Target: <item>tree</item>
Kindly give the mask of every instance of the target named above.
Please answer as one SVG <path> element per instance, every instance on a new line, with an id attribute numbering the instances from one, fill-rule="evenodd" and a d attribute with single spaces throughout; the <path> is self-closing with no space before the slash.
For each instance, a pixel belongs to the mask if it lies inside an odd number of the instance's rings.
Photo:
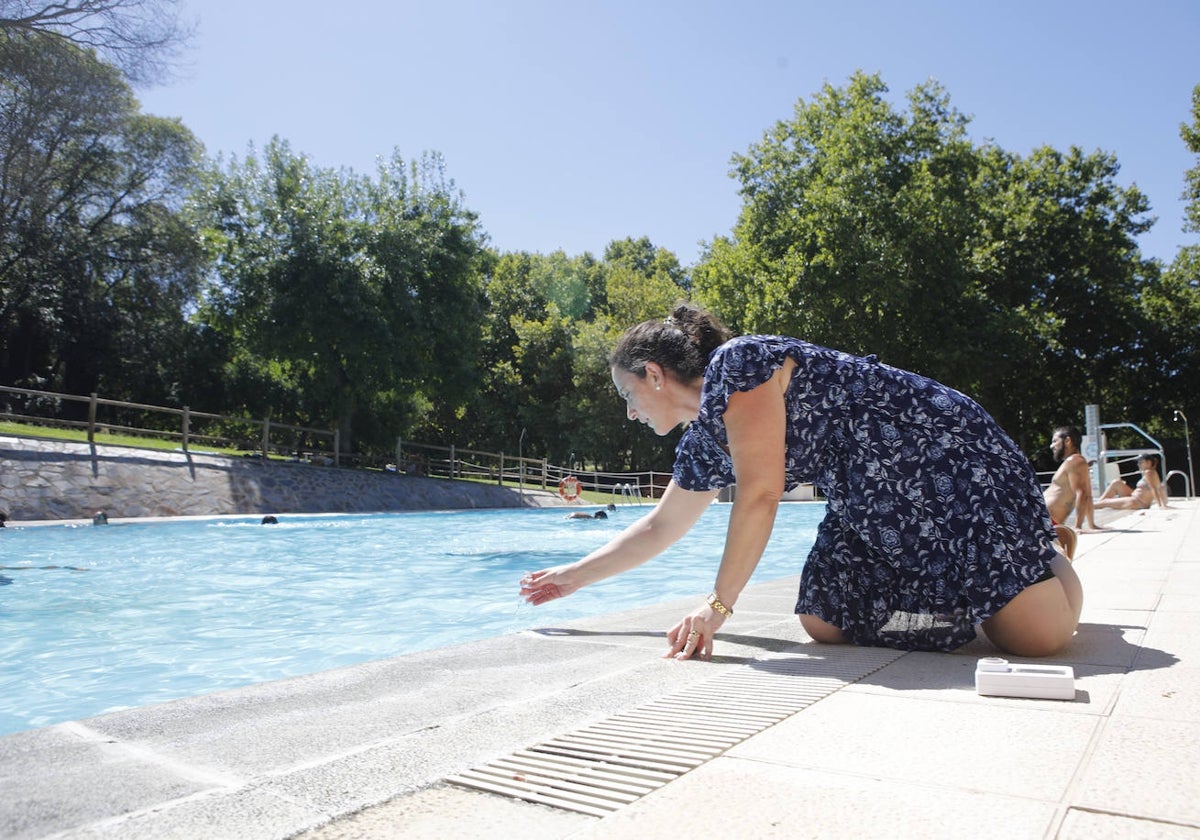
<path id="1" fill-rule="evenodd" d="M 613 386 L 608 356 L 623 330 L 645 320 L 663 318 L 679 300 L 689 298 L 690 280 L 671 251 L 654 246 L 647 237 L 612 240 L 605 249 L 606 284 L 595 320 L 579 327 L 574 342 L 573 394 L 564 416 L 575 434 L 576 448 L 604 468 L 618 471 L 636 468 L 670 469 L 672 449 L 643 425 L 626 422 L 626 408 Z"/>
<path id="2" fill-rule="evenodd" d="M 686 278 L 675 255 L 643 238 L 611 241 L 601 262 L 588 254 L 571 257 L 559 251 L 549 255 L 522 252 L 499 255 L 484 287 L 487 304 L 480 361 L 485 377 L 477 399 L 465 416 L 462 428 L 469 431 L 469 445 L 510 452 L 525 431 L 524 455 L 566 462 L 573 452 L 577 461 L 604 468 L 620 469 L 663 461 L 664 446 L 647 431 L 624 421 L 624 409 L 613 388 L 607 356 L 620 331 L 633 322 L 663 315 L 685 292 Z"/>
<path id="3" fill-rule="evenodd" d="M 682 269 L 676 256 L 666 249 L 655 247 L 647 237 L 636 240 L 628 238 L 611 242 L 605 250 L 605 262 L 609 267 L 602 311 L 622 330 L 642 321 L 667 315 L 679 299 L 687 299 L 690 293 L 690 278 Z"/>
<path id="4" fill-rule="evenodd" d="M 1145 334 L 1145 323 L 1137 316 L 1139 294 L 1158 275 L 1153 265 L 1140 256 L 1135 237 L 1149 228 L 1147 199 L 1134 187 L 1122 188 L 1117 182 L 1119 166 L 1114 155 L 1097 151 L 1087 155 L 1074 146 L 1065 153 L 1043 147 L 1024 158 L 990 147 L 980 151 L 983 162 L 976 185 L 982 226 L 971 251 L 980 289 L 993 311 L 988 358 L 989 374 L 976 385 L 978 397 L 1014 435 L 1045 436 L 1065 418 L 1080 418 L 1084 404 L 1124 398 L 1134 386 L 1130 373 L 1146 364 L 1138 337 Z"/>
<path id="5" fill-rule="evenodd" d="M 984 312 L 968 271 L 962 246 L 974 233 L 975 215 L 970 188 L 977 164 L 965 135 L 966 119 L 951 108 L 945 93 L 932 82 L 909 93 L 910 114 L 899 114 L 884 98 L 887 88 L 878 77 L 857 73 L 843 90 L 827 84 L 813 104 L 798 103 L 793 120 L 779 123 L 747 153 L 733 158 L 744 201 L 733 239 L 717 239 L 694 272 L 697 293 L 741 332 L 773 331 L 789 333 L 855 352 L 874 352 L 888 362 L 947 380 L 971 377 L 963 347 L 972 347 Z"/>
<path id="6" fill-rule="evenodd" d="M 474 215 L 465 209 L 436 154 L 407 166 L 398 155 L 381 164 L 376 179 L 315 167 L 277 138 L 265 148 L 261 162 L 254 155 L 209 174 L 207 189 L 195 197 L 217 259 L 200 320 L 225 337 L 233 351 L 229 378 L 239 386 L 231 398 L 253 411 L 282 410 L 309 425 L 339 425 L 346 450 L 355 439 L 363 449 L 390 452 L 397 437 L 438 415 L 452 417 L 474 391 L 480 313 L 479 266 L 483 250 Z"/>
<path id="7" fill-rule="evenodd" d="M 507 451 L 512 450 L 523 429 L 527 431 L 526 455 L 566 460 L 573 448 L 571 433 L 560 416 L 572 399 L 572 340 L 577 325 L 593 318 L 592 293 L 603 286 L 603 269 L 589 253 L 572 258 L 558 250 L 550 255 L 521 252 L 498 255 L 491 273 L 484 283 L 486 309 L 481 356 L 484 382 L 466 418 L 466 427 L 472 430 L 471 445 Z"/>
<path id="8" fill-rule="evenodd" d="M 1186 202 L 1184 231 L 1200 233 L 1200 83 L 1193 88 L 1191 110 L 1191 123 L 1183 123 L 1180 127 L 1180 134 L 1188 151 L 1197 156 L 1197 163 L 1185 172 L 1185 189 L 1182 196 Z"/>
<path id="9" fill-rule="evenodd" d="M 1181 247 L 1159 283 L 1154 285 L 1143 294 L 1141 312 L 1152 333 L 1147 343 L 1153 355 L 1153 367 L 1138 380 L 1144 394 L 1162 395 L 1170 401 L 1170 408 L 1181 408 L 1194 423 L 1200 415 L 1200 324 L 1200 244 L 1189 244 Z M 1200 233 L 1200 83 L 1192 91 L 1190 121 L 1180 125 L 1180 135 L 1188 151 L 1196 156 L 1196 164 L 1187 170 L 1184 177 L 1185 222 L 1183 228 L 1185 232 Z M 1165 431 L 1173 437 L 1178 437 L 1178 426 Z M 1155 407 L 1163 407 L 1160 399 Z"/>
<path id="10" fill-rule="evenodd" d="M 44 0 L 0 0 L 0 32 L 15 40 L 23 40 L 31 46 L 52 49 L 55 42 L 66 42 L 85 50 L 92 50 L 121 70 L 131 82 L 154 82 L 166 77 L 179 50 L 192 36 L 192 27 L 181 18 L 179 0 Z"/>
<path id="11" fill-rule="evenodd" d="M 1130 358 L 1130 342 L 1110 328 L 1126 321 L 1156 269 L 1137 250 L 1135 236 L 1148 228 L 1144 195 L 1115 181 L 1119 168 L 1112 154 L 1042 149 L 1025 159 L 990 145 L 976 148 L 966 136 L 967 119 L 951 107 L 947 94 L 935 83 L 921 84 L 907 95 L 907 112 L 899 112 L 884 98 L 887 88 L 878 77 L 856 73 L 844 89 L 826 85 L 814 102 L 797 104 L 794 119 L 778 123 L 748 153 L 734 157 L 734 175 L 740 180 L 743 205 L 733 236 L 714 240 L 693 275 L 698 296 L 740 332 L 784 332 L 855 353 L 875 353 L 885 362 L 936 378 L 977 398 L 1017 440 L 1041 439 L 1095 396 L 1093 388 L 1119 389 Z"/>
<path id="12" fill-rule="evenodd" d="M 86 393 L 103 385 L 109 394 L 150 400 L 171 391 L 170 355 L 185 341 L 184 309 L 193 301 L 202 253 L 182 213 L 183 200 L 195 182 L 200 145 L 180 122 L 140 114 L 130 90 L 114 69 L 66 41 L 14 38 L 0 32 L 0 327 L 0 374 L 5 380 L 45 384 L 73 393 Z"/>

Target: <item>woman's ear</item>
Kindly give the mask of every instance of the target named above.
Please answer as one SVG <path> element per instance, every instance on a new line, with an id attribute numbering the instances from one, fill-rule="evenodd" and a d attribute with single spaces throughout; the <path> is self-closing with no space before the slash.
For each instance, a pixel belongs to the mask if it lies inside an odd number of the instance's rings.
<path id="1" fill-rule="evenodd" d="M 647 362 L 644 369 L 645 371 L 647 383 L 656 390 L 660 390 L 665 382 L 665 376 L 663 368 L 659 364 L 652 362 Z"/>

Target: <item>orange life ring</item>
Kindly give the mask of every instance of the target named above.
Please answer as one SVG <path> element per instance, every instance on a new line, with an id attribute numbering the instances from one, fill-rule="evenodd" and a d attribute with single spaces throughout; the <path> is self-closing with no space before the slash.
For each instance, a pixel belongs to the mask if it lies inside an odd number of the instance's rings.
<path id="1" fill-rule="evenodd" d="M 559 494 L 566 502 L 574 501 L 580 497 L 580 482 L 576 477 L 569 475 L 559 481 Z"/>

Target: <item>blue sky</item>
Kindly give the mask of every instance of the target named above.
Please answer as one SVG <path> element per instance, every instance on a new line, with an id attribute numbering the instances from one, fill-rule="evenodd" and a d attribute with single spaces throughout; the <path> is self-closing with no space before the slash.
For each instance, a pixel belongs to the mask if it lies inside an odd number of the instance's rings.
<path id="1" fill-rule="evenodd" d="M 702 242 L 731 231 L 741 206 L 729 162 L 828 82 L 842 87 L 856 69 L 879 73 L 899 104 L 907 91 L 931 77 L 943 84 L 957 110 L 971 116 L 970 137 L 1024 155 L 1041 145 L 1113 152 L 1121 165 L 1121 184 L 1136 183 L 1148 196 L 1159 222 L 1139 241 L 1145 255 L 1170 261 L 1182 244 L 1200 244 L 1200 235 L 1182 232 L 1184 171 L 1198 162 L 1179 139 L 1179 125 L 1190 119 L 1191 90 L 1200 80 L 1200 4 L 1189 0 L 1029 2 L 798 0 L 618 0 L 591 2 L 527 0 L 369 0 L 340 4 L 310 0 L 188 0 L 187 12 L 199 29 L 177 80 L 139 93 L 145 112 L 182 118 L 213 155 L 240 156 L 278 135 L 318 165 L 374 172 L 376 158 L 397 150 L 406 161 L 436 150 L 497 249 L 600 254 L 611 239 L 646 236 L 690 265 L 700 257 Z"/>

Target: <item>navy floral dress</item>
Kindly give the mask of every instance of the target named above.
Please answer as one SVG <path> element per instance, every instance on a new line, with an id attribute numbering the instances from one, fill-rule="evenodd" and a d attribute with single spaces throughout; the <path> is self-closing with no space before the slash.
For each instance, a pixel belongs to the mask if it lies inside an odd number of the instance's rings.
<path id="1" fill-rule="evenodd" d="M 977 624 L 995 614 L 1024 588 L 1049 576 L 1054 534 L 1031 463 L 984 409 L 966 396 L 933 380 L 883 364 L 874 357 L 858 357 L 781 336 L 743 336 L 729 341 L 712 354 L 704 377 L 699 418 L 688 427 L 677 448 L 674 481 L 685 490 L 711 490 L 736 482 L 723 417 L 730 394 L 762 385 L 791 357 L 797 365 L 785 396 L 787 414 L 785 487 L 812 482 L 827 499 L 827 510 L 803 570 L 796 612 L 812 614 L 836 626 L 855 644 L 915 650 L 951 650 L 975 638 Z"/>

